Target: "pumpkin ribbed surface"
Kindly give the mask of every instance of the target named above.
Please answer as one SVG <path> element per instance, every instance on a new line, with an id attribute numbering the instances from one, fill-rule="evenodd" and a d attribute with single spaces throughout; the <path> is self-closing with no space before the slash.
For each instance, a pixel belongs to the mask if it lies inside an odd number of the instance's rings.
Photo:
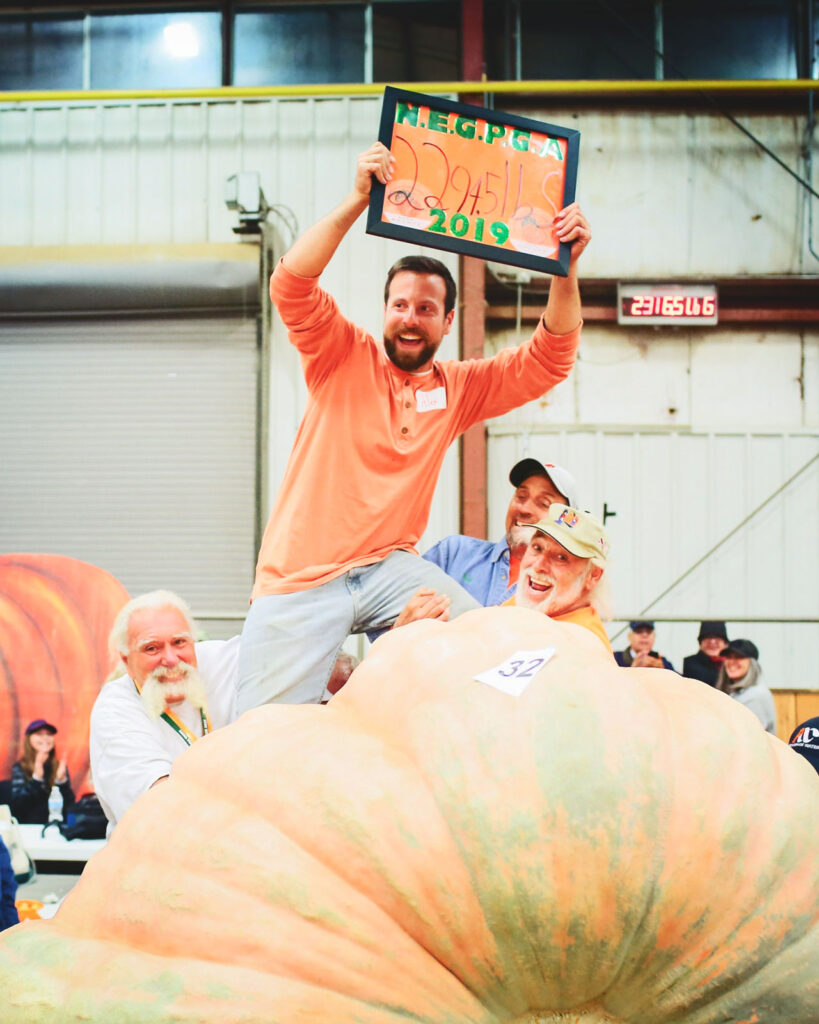
<path id="1" fill-rule="evenodd" d="M 378 640 L 347 686 L 328 706 L 261 707 L 197 744 L 175 764 L 171 780 L 150 791 L 129 811 L 52 921 L 25 923 L 0 936 L 0 986 L 5 1022 L 338 1022 L 342 1024 L 479 1024 L 816 1024 L 819 1001 L 819 864 L 810 809 L 819 802 L 819 779 L 804 760 L 762 730 L 754 716 L 724 694 L 666 671 L 619 669 L 591 634 L 516 608 L 473 611 L 448 624 L 422 621 Z M 473 679 L 514 654 L 550 646 L 558 651 L 518 698 Z"/>
<path id="2" fill-rule="evenodd" d="M 78 795 L 88 784 L 89 756 L 89 714 L 102 683 L 113 666 L 108 649 L 108 636 L 116 615 L 130 597 L 116 578 L 94 565 L 62 555 L 21 553 L 0 555 L 0 772 L 0 776 L 9 776 L 12 764 L 20 757 L 22 732 L 30 721 L 41 717 L 58 726 L 57 751 L 67 762 L 73 786 Z"/>

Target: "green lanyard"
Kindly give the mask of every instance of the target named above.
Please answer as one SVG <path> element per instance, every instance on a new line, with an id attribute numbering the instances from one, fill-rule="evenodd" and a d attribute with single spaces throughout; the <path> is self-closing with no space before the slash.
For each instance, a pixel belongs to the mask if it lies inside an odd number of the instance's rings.
<path id="1" fill-rule="evenodd" d="M 160 717 L 175 730 L 188 746 L 191 746 L 198 738 L 174 712 L 165 710 Z M 203 736 L 208 735 L 211 730 L 211 724 L 208 716 L 204 709 L 199 709 L 202 726 L 202 732 Z M 133 681 L 138 693 L 141 694 L 141 689 L 134 679 Z"/>
<path id="2" fill-rule="evenodd" d="M 161 714 L 161 718 L 171 726 L 185 742 L 189 746 L 199 738 L 171 711 L 165 711 Z M 201 719 L 203 736 L 207 735 L 210 731 L 210 725 L 208 717 L 203 709 L 199 709 Z"/>

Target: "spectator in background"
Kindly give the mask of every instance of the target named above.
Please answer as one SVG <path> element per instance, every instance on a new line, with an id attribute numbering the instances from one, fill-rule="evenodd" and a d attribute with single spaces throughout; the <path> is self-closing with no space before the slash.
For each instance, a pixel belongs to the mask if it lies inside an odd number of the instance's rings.
<path id="1" fill-rule="evenodd" d="M 761 671 L 758 661 L 758 650 L 755 644 L 747 639 L 737 639 L 731 641 L 723 651 L 724 662 L 719 671 L 715 688 L 726 693 L 747 707 L 759 718 L 766 732 L 776 734 L 776 715 L 774 702 L 770 690 L 760 682 Z"/>
<path id="2" fill-rule="evenodd" d="M 663 668 L 675 671 L 672 663 L 654 649 L 655 637 L 655 625 L 653 621 L 641 620 L 635 620 L 630 623 L 629 647 L 622 651 L 615 652 L 614 658 L 621 667 L 638 667 Z"/>
<path id="3" fill-rule="evenodd" d="M 17 882 L 11 862 L 10 854 L 1 837 L 0 839 L 0 931 L 19 923 L 19 918 L 15 903 L 17 888 Z"/>
<path id="4" fill-rule="evenodd" d="M 728 640 L 725 621 L 703 621 L 700 625 L 698 637 L 699 649 L 697 653 L 684 658 L 682 675 L 686 677 L 699 680 L 709 685 L 715 686 L 719 670 L 723 662 L 722 652 L 727 645 Z"/>
<path id="5" fill-rule="evenodd" d="M 532 527 L 546 516 L 552 503 L 577 507 L 577 485 L 568 471 L 552 463 L 526 458 L 516 463 L 510 472 L 509 479 L 514 489 L 506 514 L 504 538 L 496 542 L 463 535 L 451 535 L 438 542 L 422 556 L 437 565 L 485 607 L 500 604 L 513 596 L 521 560 L 532 537 Z"/>
<path id="6" fill-rule="evenodd" d="M 74 805 L 74 796 L 66 763 L 57 759 L 55 740 L 57 728 L 43 719 L 36 719 L 27 726 L 24 736 L 22 757 L 12 766 L 10 807 L 13 814 L 21 824 L 45 824 L 49 821 L 48 801 L 53 785 L 58 786 L 63 798 L 64 813 Z"/>
<path id="7" fill-rule="evenodd" d="M 819 774 L 819 715 L 798 725 L 789 739 L 790 748 L 805 758 Z"/>

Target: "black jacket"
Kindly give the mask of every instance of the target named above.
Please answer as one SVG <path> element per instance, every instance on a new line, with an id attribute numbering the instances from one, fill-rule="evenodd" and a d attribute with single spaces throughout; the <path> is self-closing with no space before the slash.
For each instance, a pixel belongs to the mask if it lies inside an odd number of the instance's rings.
<path id="1" fill-rule="evenodd" d="M 48 800 L 50 791 L 45 782 L 26 775 L 19 761 L 14 764 L 12 769 L 10 809 L 13 816 L 22 824 L 46 824 L 48 820 Z M 63 815 L 74 805 L 74 794 L 70 784 L 70 780 L 66 779 L 64 783 L 58 784 L 64 803 Z"/>
<path id="2" fill-rule="evenodd" d="M 711 686 L 715 685 L 719 671 L 720 665 L 713 662 L 709 656 L 700 650 L 695 654 L 684 658 L 682 675 L 686 677 L 699 680 Z"/>

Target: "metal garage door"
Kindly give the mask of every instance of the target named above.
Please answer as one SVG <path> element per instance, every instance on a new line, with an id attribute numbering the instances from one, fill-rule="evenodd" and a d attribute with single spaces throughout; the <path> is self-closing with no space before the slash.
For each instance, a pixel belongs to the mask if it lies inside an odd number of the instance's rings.
<path id="1" fill-rule="evenodd" d="M 183 315 L 156 317 L 55 318 L 0 323 L 0 550 L 62 553 L 91 562 L 112 572 L 133 593 L 162 586 L 176 590 L 186 598 L 212 637 L 227 636 L 239 630 L 247 606 L 256 555 L 257 457 L 257 317 Z"/>

